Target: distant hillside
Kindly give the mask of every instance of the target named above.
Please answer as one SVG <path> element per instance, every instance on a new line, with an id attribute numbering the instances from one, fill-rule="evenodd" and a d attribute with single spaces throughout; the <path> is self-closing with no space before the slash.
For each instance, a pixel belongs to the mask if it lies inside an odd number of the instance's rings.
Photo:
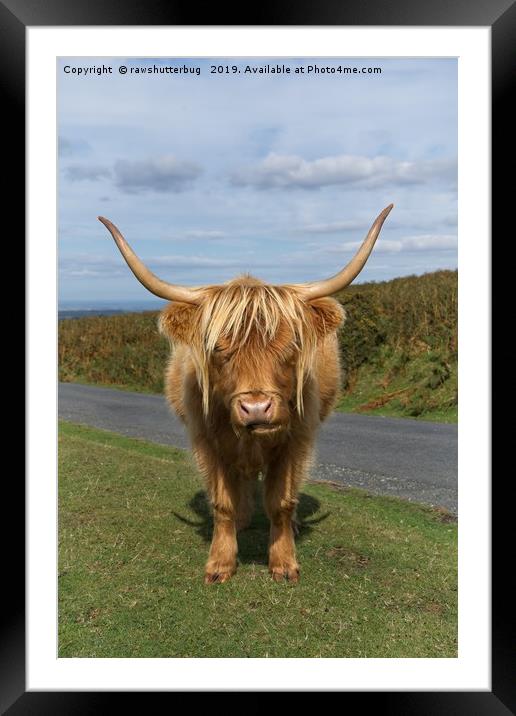
<path id="1" fill-rule="evenodd" d="M 347 320 L 340 334 L 340 341 L 344 370 L 344 392 L 338 408 L 347 411 L 407 416 L 452 421 L 457 420 L 457 343 L 458 271 L 439 271 L 416 277 L 406 277 L 380 283 L 370 283 L 350 287 L 338 296 L 347 313 Z"/>
<path id="2" fill-rule="evenodd" d="M 457 290 L 458 276 L 456 271 L 440 271 L 417 277 L 407 277 L 379 283 L 368 283 L 350 287 L 337 296 L 345 308 L 347 319 L 340 334 L 340 343 L 344 369 L 344 389 L 338 408 L 347 411 L 423 418 L 450 421 L 457 420 Z M 61 381 L 91 383 L 148 392 L 162 392 L 164 367 L 169 353 L 168 341 L 159 336 L 156 326 L 157 312 L 110 315 L 59 321 L 59 376 Z"/>

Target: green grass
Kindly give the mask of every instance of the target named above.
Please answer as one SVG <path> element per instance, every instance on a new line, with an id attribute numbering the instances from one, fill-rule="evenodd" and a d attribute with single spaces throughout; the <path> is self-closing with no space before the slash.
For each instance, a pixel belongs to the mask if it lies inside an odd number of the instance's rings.
<path id="1" fill-rule="evenodd" d="M 337 296 L 347 312 L 347 319 L 340 333 L 340 348 L 344 370 L 344 384 L 337 410 L 450 422 L 457 422 L 457 271 L 439 271 L 433 273 L 396 279 L 387 282 L 353 285 Z M 156 311 L 112 316 L 89 317 L 59 321 L 59 377 L 61 381 L 100 385 L 139 392 L 162 393 L 164 370 L 169 352 L 168 341 L 158 334 Z"/>
<path id="2" fill-rule="evenodd" d="M 203 568 L 209 545 L 211 522 L 201 482 L 186 452 L 67 423 L 60 423 L 59 454 L 59 657 L 457 657 L 457 533 L 455 521 L 446 512 L 324 484 L 307 483 L 303 488 L 298 511 L 302 524 L 297 546 L 302 578 L 298 585 L 273 582 L 268 574 L 266 553 L 268 525 L 259 501 L 251 527 L 239 536 L 239 568 L 233 579 L 224 585 L 203 585 Z"/>

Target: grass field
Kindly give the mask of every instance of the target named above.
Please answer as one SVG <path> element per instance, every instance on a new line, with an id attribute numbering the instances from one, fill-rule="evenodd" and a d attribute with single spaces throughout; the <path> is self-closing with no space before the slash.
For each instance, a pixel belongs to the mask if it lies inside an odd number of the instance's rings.
<path id="1" fill-rule="evenodd" d="M 344 372 L 344 387 L 337 410 L 452 422 L 457 422 L 457 271 L 440 271 L 421 276 L 396 279 L 387 282 L 353 285 L 337 296 L 347 312 L 347 319 L 340 333 L 340 347 Z M 168 342 L 157 332 L 157 312 L 140 313 L 64 320 L 59 323 L 59 378 L 63 381 L 102 385 L 143 392 L 162 393 L 164 369 L 169 353 Z"/>
<path id="2" fill-rule="evenodd" d="M 239 568 L 234 578 L 224 585 L 203 585 L 203 568 L 209 546 L 211 523 L 201 483 L 186 452 L 61 422 L 59 450 L 59 657 L 457 657 L 457 531 L 455 521 L 445 512 L 324 484 L 307 483 L 302 492 L 299 508 L 301 528 L 297 541 L 302 580 L 296 585 L 272 582 L 267 570 L 267 521 L 260 506 L 249 529 L 240 534 Z"/>

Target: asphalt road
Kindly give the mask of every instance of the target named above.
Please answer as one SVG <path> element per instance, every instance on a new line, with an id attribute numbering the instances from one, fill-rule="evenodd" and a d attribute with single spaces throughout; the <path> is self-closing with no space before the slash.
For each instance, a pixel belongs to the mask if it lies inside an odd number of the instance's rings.
<path id="1" fill-rule="evenodd" d="M 416 502 L 443 507 L 453 513 L 457 514 L 457 426 L 406 419 L 386 418 L 353 414 L 334 413 L 322 426 L 318 437 L 316 464 L 311 472 L 314 478 L 362 488 L 377 494 L 395 495 Z M 74 384 L 59 383 L 59 418 L 88 425 L 155 442 L 188 449 L 188 441 L 182 424 L 169 409 L 163 396 L 149 395 Z"/>

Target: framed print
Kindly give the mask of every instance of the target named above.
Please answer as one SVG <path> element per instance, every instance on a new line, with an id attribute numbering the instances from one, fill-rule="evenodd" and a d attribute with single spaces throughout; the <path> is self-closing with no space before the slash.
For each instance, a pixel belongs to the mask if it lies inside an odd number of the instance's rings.
<path id="1" fill-rule="evenodd" d="M 388 17 L 379 3 L 337 8 L 327 3 L 315 9 L 267 9 L 243 19 L 207 11 L 201 23 L 186 12 L 159 3 L 91 6 L 50 3 L 42 7 L 4 2 L 0 7 L 3 87 L 8 102 L 10 173 L 5 196 L 10 215 L 27 218 L 27 427 L 26 538 L 19 527 L 8 551 L 11 607 L 5 611 L 2 642 L 2 709 L 10 713 L 101 710 L 114 692 L 144 699 L 168 691 L 346 691 L 346 698 L 372 698 L 391 713 L 507 713 L 516 706 L 511 670 L 508 597 L 499 585 L 491 595 L 491 583 L 500 585 L 509 522 L 502 518 L 503 489 L 490 481 L 490 214 L 500 220 L 510 205 L 500 171 L 512 141 L 507 109 L 516 13 L 510 2 L 454 8 L 390 5 Z M 352 230 L 333 209 L 341 190 L 346 203 L 365 220 L 366 205 L 395 193 L 403 202 L 381 249 L 385 258 L 369 276 L 371 282 L 449 268 L 457 246 L 455 223 L 458 218 L 459 310 L 459 407 L 459 510 L 458 649 L 443 647 L 445 615 L 440 611 L 430 649 L 389 651 L 304 649 L 296 632 L 291 651 L 264 653 L 241 640 L 239 649 L 173 652 L 126 650 L 123 641 L 135 635 L 130 623 L 121 624 L 116 648 L 104 648 L 100 638 L 77 648 L 77 636 L 96 619 L 97 602 L 108 598 L 103 590 L 73 616 L 58 640 L 56 428 L 57 400 L 57 300 L 79 301 L 82 277 L 95 275 L 96 296 L 133 297 L 132 278 L 119 261 L 87 247 L 93 230 L 83 224 L 86 213 L 125 217 L 141 235 L 155 222 L 158 245 L 148 244 L 148 255 L 162 256 L 150 266 L 177 269 L 177 280 L 186 285 L 226 281 L 245 268 L 236 256 L 241 251 L 277 285 L 324 277 L 328 259 L 339 249 L 334 233 Z M 373 90 L 355 89 L 339 100 L 338 67 L 357 68 L 385 103 L 367 104 Z M 338 122 L 346 103 L 360 108 L 346 142 Z M 393 115 L 383 119 L 384 134 L 361 116 L 382 107 Z M 21 511 L 24 500 L 20 480 L 11 480 L 9 504 Z M 490 199 L 490 91 L 492 96 L 494 190 Z M 160 234 L 159 213 L 179 219 L 174 232 Z M 164 156 L 162 146 L 174 136 L 184 155 Z M 72 598 L 90 593 L 91 581 L 70 586 Z M 132 595 L 121 591 L 116 596 L 130 618 Z M 393 159 L 392 141 L 404 142 L 405 160 Z M 141 628 L 161 628 L 160 607 Z M 182 638 L 187 644 L 193 628 L 184 610 Z M 364 73 L 363 68 L 383 68 L 385 83 Z M 268 622 L 256 618 L 252 639 L 267 631 Z M 174 105 L 166 94 L 169 74 L 174 78 Z M 306 625 L 313 619 L 289 594 Z M 278 234 L 269 245 L 264 238 L 276 221 Z M 89 488 L 89 482 L 78 496 L 76 519 Z M 71 191 L 57 190 L 59 175 L 66 177 Z M 202 631 L 208 641 L 210 617 L 205 612 Z M 458 210 L 455 201 L 457 176 L 453 155 L 458 153 Z M 77 540 L 69 545 L 76 560 L 82 545 Z M 124 538 L 116 528 L 109 532 L 115 544 Z M 498 514 L 491 535 L 491 501 Z M 57 282 L 57 235 L 62 266 Z M 167 586 L 157 585 L 161 600 L 167 600 Z M 424 252 L 430 241 L 444 253 Z M 21 152 L 27 138 L 26 177 Z M 200 497 L 194 519 L 204 519 Z M 364 202 L 354 186 L 370 193 Z M 19 205 L 27 188 L 26 212 Z M 201 218 L 208 206 L 212 223 Z M 341 631 L 349 628 L 339 611 Z M 403 263 L 404 250 L 415 257 Z M 161 250 L 165 237 L 173 248 Z M 88 460 L 77 452 L 70 460 Z M 213 585 L 219 596 L 226 585 Z M 143 206 L 147 217 L 137 224 Z"/>

